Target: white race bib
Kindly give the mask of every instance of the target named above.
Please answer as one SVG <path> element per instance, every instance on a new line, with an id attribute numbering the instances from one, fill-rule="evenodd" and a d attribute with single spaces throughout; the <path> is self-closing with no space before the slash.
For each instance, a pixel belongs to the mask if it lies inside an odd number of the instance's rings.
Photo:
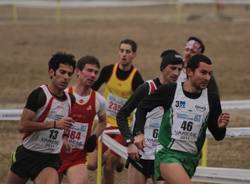
<path id="1" fill-rule="evenodd" d="M 62 138 L 63 131 L 62 131 L 59 129 L 47 129 L 49 130 L 44 130 L 40 131 L 40 133 L 37 139 L 37 140 L 41 146 L 48 148 L 50 150 L 55 150 L 60 146 Z"/>
<path id="2" fill-rule="evenodd" d="M 126 103 L 127 99 L 117 96 L 116 96 L 109 94 L 107 100 L 108 103 L 107 108 L 107 115 L 116 117 L 116 116 L 118 112 L 125 103 Z"/>
<path id="3" fill-rule="evenodd" d="M 187 112 L 182 112 L 178 111 L 180 112 L 175 113 L 173 119 L 172 136 L 173 139 L 181 140 L 183 141 L 187 141 L 196 142 L 197 138 L 198 138 L 201 127 L 202 126 L 203 118 L 202 114 Z"/>
<path id="4" fill-rule="evenodd" d="M 86 123 L 75 122 L 71 125 L 69 135 L 69 143 L 71 144 L 72 148 L 83 149 L 84 147 L 84 146 L 86 139 L 88 128 L 88 124 Z"/>

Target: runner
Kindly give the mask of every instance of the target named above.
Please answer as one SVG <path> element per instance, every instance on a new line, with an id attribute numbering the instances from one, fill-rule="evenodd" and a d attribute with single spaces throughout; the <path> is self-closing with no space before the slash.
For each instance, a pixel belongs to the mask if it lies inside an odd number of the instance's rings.
<path id="1" fill-rule="evenodd" d="M 206 136 L 206 129 L 208 128 L 216 140 L 221 140 L 225 137 L 226 127 L 229 123 L 230 115 L 227 113 L 222 113 L 221 106 L 218 94 L 207 90 L 207 86 L 211 78 L 212 70 L 212 63 L 210 59 L 204 55 L 199 54 L 192 57 L 191 58 L 187 65 L 187 80 L 182 83 L 163 85 L 151 95 L 142 100 L 137 110 L 135 126 L 134 128 L 136 132 L 143 132 L 147 113 L 157 106 L 163 106 L 164 112 L 159 134 L 159 141 L 160 145 L 157 148 L 155 163 L 156 179 L 162 179 L 162 177 L 167 184 L 191 184 L 191 178 L 193 175 L 199 162 L 201 150 Z M 143 142 L 137 145 L 141 148 L 143 147 Z"/>
<path id="2" fill-rule="evenodd" d="M 70 86 L 67 90 L 69 93 L 74 95 L 76 102 L 72 108 L 71 116 L 74 120 L 74 122 L 70 128 L 69 137 L 69 142 L 73 148 L 70 152 L 63 147 L 61 154 L 61 160 L 62 164 L 58 172 L 63 176 L 62 174 L 66 175 L 70 184 L 87 183 L 88 175 L 87 171 L 86 162 L 87 152 L 93 152 L 96 146 L 97 138 L 103 131 L 106 127 L 106 115 L 105 108 L 106 102 L 104 98 L 97 92 L 91 89 L 92 85 L 96 80 L 100 69 L 100 64 L 97 58 L 90 56 L 85 56 L 78 61 L 76 71 L 77 77 L 76 86 Z M 96 115 L 97 115 L 99 122 L 95 128 L 95 131 L 91 133 L 92 127 L 93 122 Z"/>
<path id="3" fill-rule="evenodd" d="M 205 51 L 205 46 L 202 40 L 199 38 L 192 36 L 190 37 L 189 37 L 186 43 L 183 56 L 184 63 L 184 67 L 181 73 L 179 79 L 178 77 L 178 81 L 182 82 L 186 80 L 187 76 L 186 72 L 186 68 L 187 64 L 191 57 L 197 54 L 203 54 Z M 208 89 L 210 92 L 210 90 L 219 94 L 219 91 L 217 83 L 213 75 L 212 76 L 208 85 Z"/>
<path id="4" fill-rule="evenodd" d="M 183 62 L 182 58 L 180 54 L 174 50 L 165 50 L 161 55 L 160 76 L 152 80 L 147 81 L 139 87 L 138 87 L 134 93 L 120 110 L 117 116 L 117 121 L 119 129 L 121 133 L 124 137 L 128 145 L 128 153 L 129 157 L 128 160 L 129 164 L 128 171 L 128 184 L 145 184 L 148 178 L 152 177 L 154 183 L 157 182 L 153 179 L 154 173 L 154 155 L 157 144 L 158 133 L 163 113 L 163 109 L 160 107 L 153 110 L 147 114 L 147 121 L 144 132 L 145 132 L 145 145 L 142 151 L 139 150 L 134 143 L 134 141 L 140 138 L 138 136 L 134 138 L 129 128 L 128 121 L 127 119 L 137 106 L 142 99 L 146 96 L 153 93 L 155 90 L 163 84 L 166 84 L 176 82 L 178 78 L 183 66 Z M 140 157 L 137 157 L 138 153 L 139 153 Z"/>
<path id="5" fill-rule="evenodd" d="M 58 184 L 59 180 L 57 171 L 60 163 L 59 154 L 64 141 L 66 149 L 70 149 L 69 145 L 67 141 L 67 136 L 64 136 L 64 131 L 68 131 L 73 121 L 73 119 L 69 117 L 72 103 L 72 99 L 70 98 L 69 94 L 64 92 L 65 88 L 67 87 L 75 68 L 75 63 L 74 56 L 66 53 L 57 53 L 49 60 L 49 75 L 51 80 L 48 85 L 43 85 L 32 91 L 28 98 L 19 123 L 19 129 L 21 133 L 24 133 L 22 144 L 18 146 L 12 157 L 12 162 L 10 170 L 7 177 L 6 184 L 24 184 L 30 179 L 37 184 L 44 184 L 48 183 L 53 184 Z"/>
<path id="6" fill-rule="evenodd" d="M 98 90 L 101 85 L 105 83 L 104 95 L 107 101 L 107 125 L 108 129 L 118 129 L 117 126 L 116 117 L 117 113 L 127 100 L 133 93 L 138 86 L 144 82 L 140 74 L 137 69 L 133 65 L 133 61 L 136 56 L 137 46 L 136 42 L 130 39 L 125 39 L 120 42 L 119 49 L 119 59 L 118 63 L 106 66 L 102 70 L 98 79 L 94 85 L 93 84 L 93 89 Z M 103 184 L 114 184 L 114 170 L 121 171 L 123 166 L 120 156 L 119 156 L 112 151 L 111 150 L 107 150 L 106 155 L 103 173 Z M 125 141 L 121 135 L 109 135 L 114 139 L 120 143 L 126 145 Z M 129 125 L 132 121 L 132 114 L 129 118 Z M 108 148 L 103 148 L 105 150 Z"/>

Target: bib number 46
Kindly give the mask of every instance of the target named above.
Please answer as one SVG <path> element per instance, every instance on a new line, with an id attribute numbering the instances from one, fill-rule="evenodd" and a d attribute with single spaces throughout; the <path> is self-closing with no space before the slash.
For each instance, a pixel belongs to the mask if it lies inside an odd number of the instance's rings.
<path id="1" fill-rule="evenodd" d="M 193 126 L 193 122 L 189 121 L 183 121 L 182 125 L 181 123 L 181 128 L 185 131 L 192 131 Z"/>

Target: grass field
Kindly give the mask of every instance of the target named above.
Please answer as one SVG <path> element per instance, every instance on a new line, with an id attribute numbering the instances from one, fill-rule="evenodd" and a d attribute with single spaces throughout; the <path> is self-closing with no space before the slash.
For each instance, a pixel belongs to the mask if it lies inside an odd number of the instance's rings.
<path id="1" fill-rule="evenodd" d="M 192 34 L 203 39 L 206 45 L 206 54 L 212 58 L 214 65 L 214 72 L 220 88 L 222 100 L 239 99 L 250 99 L 250 93 L 249 51 L 250 45 L 250 11 L 247 6 L 225 6 L 224 15 L 232 17 L 233 21 L 222 20 L 213 15 L 213 6 L 184 6 L 180 19 L 176 14 L 177 9 L 173 6 L 165 6 L 122 8 L 89 8 L 63 9 L 61 13 L 61 22 L 55 22 L 55 9 L 40 9 L 18 7 L 18 18 L 16 22 L 12 21 L 10 6 L 0 6 L 0 61 L 1 65 L 0 70 L 1 75 L 0 82 L 1 89 L 0 98 L 0 107 L 22 107 L 30 90 L 48 81 L 47 70 L 47 63 L 52 54 L 58 51 L 64 51 L 72 53 L 78 58 L 87 54 L 95 55 L 100 59 L 103 66 L 115 62 L 117 58 L 117 49 L 120 40 L 127 37 L 134 39 L 138 42 L 139 48 L 135 64 L 143 74 L 144 80 L 156 77 L 159 71 L 160 53 L 166 49 L 173 48 L 181 52 L 187 38 Z M 250 168 L 250 139 L 227 139 L 219 143 L 212 140 L 209 143 L 208 165 L 220 167 Z M 0 121 L 0 134 L 1 140 L 0 145 L 0 183 L 2 183 L 7 172 L 9 163 L 10 153 L 20 141 L 20 135 L 16 129 L 16 122 L 4 122 Z M 250 119 L 249 112 L 245 111 L 232 111 L 232 122 L 230 126 L 249 126 Z M 120 184 L 126 184 L 126 171 L 117 176 Z M 95 173 L 90 173 L 90 184 L 95 184 Z"/>

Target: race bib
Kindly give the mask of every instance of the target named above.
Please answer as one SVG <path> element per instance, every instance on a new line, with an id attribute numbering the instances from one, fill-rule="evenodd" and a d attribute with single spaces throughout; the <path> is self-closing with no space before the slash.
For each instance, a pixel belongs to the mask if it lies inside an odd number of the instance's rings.
<path id="1" fill-rule="evenodd" d="M 159 128 L 155 127 L 149 127 L 144 130 L 145 144 L 150 147 L 154 147 L 158 145 L 157 144 L 158 140 L 157 142 L 159 132 Z"/>
<path id="2" fill-rule="evenodd" d="M 39 138 L 38 136 L 38 141 L 40 145 L 47 148 L 52 151 L 57 150 L 60 145 L 62 138 L 63 131 L 62 131 L 59 129 L 47 129 L 49 130 L 44 130 L 40 131 Z"/>
<path id="3" fill-rule="evenodd" d="M 174 114 L 173 121 L 174 122 L 172 128 L 172 138 L 175 139 L 179 140 L 186 141 L 196 142 L 197 138 L 198 138 L 199 134 L 202 124 L 203 120 L 203 116 L 201 114 L 188 112 L 176 112 L 178 113 Z"/>
<path id="4" fill-rule="evenodd" d="M 71 125 L 69 135 L 69 143 L 71 144 L 72 148 L 83 149 L 84 147 L 84 146 L 86 139 L 88 128 L 88 124 L 86 123 L 75 122 Z"/>
<path id="5" fill-rule="evenodd" d="M 126 103 L 127 99 L 125 99 L 121 97 L 110 95 L 109 95 L 107 99 L 108 104 L 107 109 L 107 115 L 116 117 L 116 116 L 118 112 L 125 103 Z"/>

